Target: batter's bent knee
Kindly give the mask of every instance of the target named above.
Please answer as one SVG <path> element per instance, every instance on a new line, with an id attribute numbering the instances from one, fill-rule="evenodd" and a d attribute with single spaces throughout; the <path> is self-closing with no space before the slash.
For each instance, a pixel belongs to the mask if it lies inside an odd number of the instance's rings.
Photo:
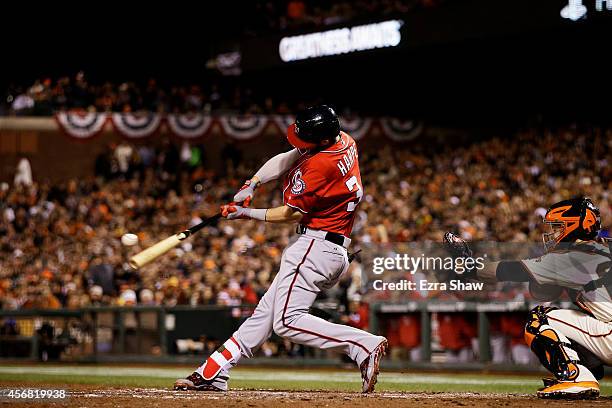
<path id="1" fill-rule="evenodd" d="M 278 336 L 283 337 L 288 337 L 289 333 L 295 330 L 292 326 L 292 323 L 296 321 L 296 320 L 305 313 L 301 312 L 297 312 L 289 313 L 286 312 L 282 313 L 277 313 L 274 318 L 273 325 L 273 330 Z"/>
<path id="2" fill-rule="evenodd" d="M 274 317 L 273 328 L 274 333 L 281 337 L 285 337 L 288 333 L 289 329 L 284 322 L 283 316 L 280 314 Z"/>

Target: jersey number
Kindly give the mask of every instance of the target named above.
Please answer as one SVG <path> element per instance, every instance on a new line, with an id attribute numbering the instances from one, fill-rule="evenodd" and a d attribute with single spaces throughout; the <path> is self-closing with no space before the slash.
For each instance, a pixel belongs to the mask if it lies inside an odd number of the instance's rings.
<path id="1" fill-rule="evenodd" d="M 363 190 L 358 181 L 356 176 L 352 176 L 349 180 L 347 180 L 345 184 L 350 192 L 353 192 L 355 187 L 357 187 L 356 194 L 356 202 L 349 202 L 347 206 L 347 211 L 352 213 L 360 202 L 363 196 Z"/>

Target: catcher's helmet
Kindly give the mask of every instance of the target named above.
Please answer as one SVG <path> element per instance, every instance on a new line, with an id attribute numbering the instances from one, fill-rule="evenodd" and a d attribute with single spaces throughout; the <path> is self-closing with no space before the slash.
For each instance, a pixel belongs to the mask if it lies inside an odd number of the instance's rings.
<path id="1" fill-rule="evenodd" d="M 322 141 L 329 140 L 329 143 L 333 143 L 340 132 L 340 126 L 338 117 L 333 109 L 326 105 L 321 105 L 310 107 L 302 111 L 297 114 L 295 123 L 289 126 L 287 130 L 287 136 L 288 140 L 294 147 L 299 148 L 311 149 L 320 146 Z"/>
<path id="2" fill-rule="evenodd" d="M 543 234 L 544 245 L 547 250 L 551 249 L 560 242 L 574 242 L 577 240 L 591 240 L 596 238 L 601 227 L 600 215 L 600 211 L 592 202 L 590 198 L 582 197 L 558 202 L 550 207 L 544 217 L 544 223 L 551 227 L 551 232 Z"/>

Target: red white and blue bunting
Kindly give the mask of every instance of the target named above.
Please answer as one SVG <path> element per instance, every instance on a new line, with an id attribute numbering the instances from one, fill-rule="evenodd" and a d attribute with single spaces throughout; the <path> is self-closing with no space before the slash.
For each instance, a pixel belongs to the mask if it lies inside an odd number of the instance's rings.
<path id="1" fill-rule="evenodd" d="M 291 115 L 271 115 L 269 118 L 276 127 L 281 134 L 285 135 L 287 131 L 287 128 L 295 122 L 295 116 Z"/>
<path id="2" fill-rule="evenodd" d="M 355 140 L 359 140 L 363 138 L 370 131 L 373 122 L 372 118 L 362 118 L 354 116 L 348 117 L 340 117 L 340 121 L 341 129 L 345 132 L 352 136 Z"/>
<path id="3" fill-rule="evenodd" d="M 133 139 L 140 138 L 144 138 L 150 136 L 156 132 L 160 126 L 162 117 L 157 114 L 149 112 L 143 113 L 113 113 L 111 116 L 112 122 L 115 128 L 122 136 Z"/>
<path id="4" fill-rule="evenodd" d="M 224 133 L 228 136 L 238 140 L 248 140 L 260 135 L 267 126 L 269 121 L 267 116 L 259 115 L 237 115 L 235 116 L 222 116 L 218 118 L 218 120 Z"/>
<path id="5" fill-rule="evenodd" d="M 170 132 L 177 137 L 187 140 L 191 140 L 203 137 L 209 134 L 213 127 L 218 124 L 223 134 L 234 139 L 244 141 L 252 139 L 264 133 L 270 125 L 271 131 L 275 131 L 281 135 L 285 135 L 287 127 L 294 122 L 294 116 L 288 115 L 225 115 L 214 117 L 200 113 L 188 114 L 174 114 L 164 115 L 153 113 L 123 113 L 61 112 L 56 115 L 56 121 L 61 129 L 69 136 L 83 140 L 91 138 L 103 131 L 109 117 L 114 129 L 124 137 L 134 139 L 140 139 L 149 137 L 156 133 L 164 123 Z M 405 142 L 415 139 L 423 132 L 424 126 L 422 122 L 387 117 L 378 119 L 366 117 L 351 116 L 340 118 L 341 129 L 357 140 L 363 139 L 375 129 L 394 142 Z"/>
<path id="6" fill-rule="evenodd" d="M 78 139 L 86 139 L 91 138 L 99 134 L 103 129 L 107 121 L 107 117 L 105 113 L 87 112 L 60 112 L 55 117 L 58 124 L 62 131 L 71 137 Z"/>
<path id="7" fill-rule="evenodd" d="M 194 139 L 203 137 L 209 132 L 214 122 L 211 116 L 201 114 L 171 114 L 167 116 L 167 124 L 169 129 L 175 136 L 186 139 Z"/>
<path id="8" fill-rule="evenodd" d="M 381 129 L 383 134 L 390 139 L 396 142 L 404 142 L 412 140 L 419 136 L 423 130 L 423 124 L 420 122 L 412 120 L 403 120 L 395 118 L 381 118 L 380 121 Z"/>

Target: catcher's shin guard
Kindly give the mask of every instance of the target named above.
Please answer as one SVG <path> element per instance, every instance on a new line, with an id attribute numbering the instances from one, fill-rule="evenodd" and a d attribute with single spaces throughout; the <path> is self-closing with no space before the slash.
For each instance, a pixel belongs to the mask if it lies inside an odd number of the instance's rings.
<path id="1" fill-rule="evenodd" d="M 567 337 L 553 328 L 548 323 L 547 313 L 555 309 L 550 307 L 538 306 L 532 310 L 525 328 L 525 338 L 526 342 L 539 359 L 543 366 L 555 376 L 555 380 L 545 379 L 545 388 L 538 390 L 538 396 L 542 398 L 596 398 L 599 394 L 599 386 L 595 377 L 581 362 L 578 354 Z"/>
<path id="2" fill-rule="evenodd" d="M 559 380 L 575 380 L 579 373 L 577 365 L 579 359 L 578 355 L 571 347 L 571 343 L 563 334 L 559 333 L 548 324 L 547 313 L 555 308 L 538 306 L 531 311 L 525 329 L 525 340 L 527 344 L 536 355 L 544 367 L 548 370 Z"/>

